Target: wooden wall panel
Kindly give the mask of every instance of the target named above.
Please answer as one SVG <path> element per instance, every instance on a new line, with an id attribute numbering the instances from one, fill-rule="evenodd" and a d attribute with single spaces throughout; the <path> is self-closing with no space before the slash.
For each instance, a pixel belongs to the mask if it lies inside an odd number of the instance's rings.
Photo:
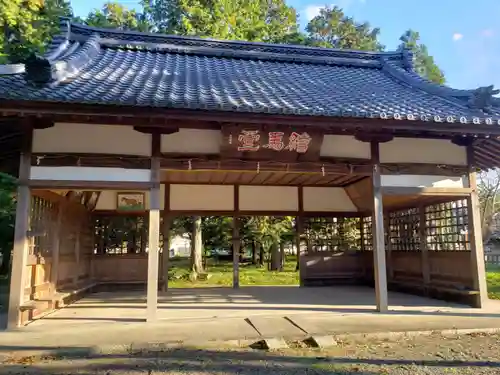
<path id="1" fill-rule="evenodd" d="M 148 259 L 146 254 L 128 254 L 126 255 L 103 255 L 95 256 L 92 262 L 92 271 L 93 277 L 96 282 L 146 282 L 147 278 Z"/>

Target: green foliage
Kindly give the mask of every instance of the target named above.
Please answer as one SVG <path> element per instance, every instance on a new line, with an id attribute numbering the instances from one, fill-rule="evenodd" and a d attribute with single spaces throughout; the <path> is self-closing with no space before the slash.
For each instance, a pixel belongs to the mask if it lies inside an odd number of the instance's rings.
<path id="1" fill-rule="evenodd" d="M 144 8 L 145 17 L 153 26 L 155 31 L 172 34 L 189 35 L 222 39 L 271 42 L 281 42 L 285 36 L 297 31 L 297 17 L 295 9 L 286 5 L 285 0 L 176 0 L 143 0 L 141 3 Z"/>
<path id="2" fill-rule="evenodd" d="M 427 48 L 424 44 L 420 43 L 420 37 L 419 33 L 410 29 L 403 34 L 400 38 L 401 43 L 400 48 L 405 48 L 410 50 L 413 54 L 414 61 L 413 61 L 415 70 L 419 75 L 435 83 L 442 84 L 446 83 L 444 74 L 436 64 L 433 57 L 429 53 Z"/>
<path id="3" fill-rule="evenodd" d="M 3 263 L 0 269 L 0 275 L 6 275 L 8 272 L 8 266 L 13 242 L 15 218 L 15 209 L 16 205 L 15 198 L 16 181 L 12 176 L 0 173 L 0 254 L 2 254 Z"/>
<path id="4" fill-rule="evenodd" d="M 292 231 L 293 223 L 293 217 L 285 216 L 287 217 L 258 216 L 254 216 L 249 219 L 246 225 L 246 230 L 248 230 L 253 238 L 263 246 L 265 250 L 269 250 L 272 245 L 280 242 L 283 236 L 287 235 Z"/>
<path id="5" fill-rule="evenodd" d="M 141 13 L 139 13 L 134 10 L 129 10 L 123 5 L 116 2 L 106 2 L 100 10 L 97 9 L 89 13 L 85 21 L 86 24 L 92 26 L 106 28 L 113 28 L 123 30 L 132 30 L 144 32 L 150 31 L 151 25 L 146 20 Z"/>
<path id="6" fill-rule="evenodd" d="M 384 50 L 384 46 L 378 42 L 378 38 L 380 31 L 378 28 L 373 28 L 367 23 L 358 23 L 352 18 L 345 15 L 342 9 L 336 6 L 332 7 L 327 6 L 320 10 L 319 14 L 310 21 L 306 28 L 310 39 L 308 43 L 318 46 L 330 48 L 351 49 L 374 51 Z"/>
<path id="7" fill-rule="evenodd" d="M 25 60 L 32 52 L 42 53 L 47 43 L 58 28 L 60 16 L 72 17 L 72 12 L 70 4 L 67 0 L 0 0 L 0 30 L 4 30 L 0 35 L 0 63 L 14 63 Z"/>

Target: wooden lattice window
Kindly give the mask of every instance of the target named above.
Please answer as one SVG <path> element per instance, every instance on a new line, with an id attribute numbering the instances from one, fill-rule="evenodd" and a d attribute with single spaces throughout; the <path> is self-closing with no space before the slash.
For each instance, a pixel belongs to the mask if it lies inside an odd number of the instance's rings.
<path id="1" fill-rule="evenodd" d="M 56 220 L 57 208 L 55 204 L 50 201 L 37 196 L 32 196 L 31 198 L 29 227 L 30 233 L 29 250 L 29 254 L 33 254 L 41 256 L 51 254 L 54 221 Z"/>
<path id="2" fill-rule="evenodd" d="M 360 236 L 359 223 L 359 218 L 327 217 L 311 217 L 304 220 L 304 232 L 307 242 L 308 252 L 340 252 L 353 249 L 359 249 Z"/>
<path id="3" fill-rule="evenodd" d="M 426 225 L 426 242 L 429 250 L 470 250 L 470 244 L 467 225 L 467 202 L 465 199 L 456 201 L 437 204 L 425 207 Z"/>
<path id="4" fill-rule="evenodd" d="M 391 250 L 400 251 L 420 251 L 420 241 L 419 228 L 420 224 L 419 219 L 419 211 L 417 207 L 409 209 L 392 212 L 388 216 L 389 221 L 388 230 L 389 244 Z"/>
<path id="5" fill-rule="evenodd" d="M 148 227 L 149 221 L 145 215 L 113 215 L 109 216 L 101 215 L 96 215 L 94 219 L 94 230 L 95 236 L 94 253 L 99 254 L 131 254 L 145 253 L 147 248 L 148 240 Z"/>
<path id="6" fill-rule="evenodd" d="M 369 216 L 361 218 L 361 229 L 362 233 L 361 238 L 361 250 L 368 251 L 372 251 L 373 249 L 373 244 L 372 221 L 372 216 Z"/>

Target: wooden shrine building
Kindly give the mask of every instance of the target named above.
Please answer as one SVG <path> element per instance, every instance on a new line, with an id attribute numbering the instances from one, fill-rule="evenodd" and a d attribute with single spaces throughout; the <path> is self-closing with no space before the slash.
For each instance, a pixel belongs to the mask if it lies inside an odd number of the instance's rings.
<path id="1" fill-rule="evenodd" d="M 16 327 L 46 310 L 61 307 L 69 299 L 99 285 L 137 283 L 147 285 L 146 320 L 156 320 L 158 290 L 167 288 L 168 250 L 168 226 L 175 215 L 233 215 L 233 247 L 239 250 L 238 217 L 251 215 L 296 216 L 297 243 L 301 245 L 300 269 L 301 285 L 346 283 L 374 285 L 377 311 L 388 310 L 388 288 L 459 301 L 481 308 L 487 297 L 475 171 L 500 167 L 500 101 L 492 87 L 461 91 L 430 83 L 414 73 L 410 52 L 367 52 L 203 39 L 98 29 L 61 20 L 61 34 L 54 38 L 46 54 L 28 59 L 24 64 L 0 66 L 0 170 L 18 175 L 19 181 L 8 318 L 9 326 Z M 116 218 L 127 217 L 135 229 L 133 237 L 116 240 Z M 237 257 L 234 266 L 234 287 L 239 287 Z"/>

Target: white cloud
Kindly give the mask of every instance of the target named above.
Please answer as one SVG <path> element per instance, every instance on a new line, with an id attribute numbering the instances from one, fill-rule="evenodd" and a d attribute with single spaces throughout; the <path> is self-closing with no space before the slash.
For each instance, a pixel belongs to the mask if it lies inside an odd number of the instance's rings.
<path id="1" fill-rule="evenodd" d="M 459 40 L 463 39 L 463 34 L 459 33 L 454 33 L 452 38 L 453 38 L 454 41 L 461 41 Z"/>
<path id="2" fill-rule="evenodd" d="M 345 11 L 352 5 L 356 3 L 363 5 L 366 3 L 366 0 L 338 0 L 333 3 L 327 4 L 324 3 L 319 5 L 317 4 L 312 4 L 306 7 L 302 12 L 304 16 L 306 21 L 308 21 L 312 19 L 319 14 L 321 9 L 327 6 L 331 7 L 336 6 L 344 10 Z"/>
<path id="3" fill-rule="evenodd" d="M 307 21 L 308 21 L 319 15 L 320 11 L 324 6 L 312 5 L 305 7 L 304 14 L 305 16 Z"/>

